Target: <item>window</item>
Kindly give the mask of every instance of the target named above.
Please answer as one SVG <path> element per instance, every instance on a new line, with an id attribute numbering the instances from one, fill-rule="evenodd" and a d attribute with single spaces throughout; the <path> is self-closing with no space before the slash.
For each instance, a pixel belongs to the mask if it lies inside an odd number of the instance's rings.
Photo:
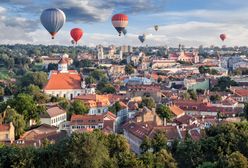
<path id="1" fill-rule="evenodd" d="M 9 135 L 7 133 L 5 136 L 6 139 L 9 139 Z"/>
<path id="2" fill-rule="evenodd" d="M 66 98 L 66 94 L 65 93 L 63 97 Z"/>

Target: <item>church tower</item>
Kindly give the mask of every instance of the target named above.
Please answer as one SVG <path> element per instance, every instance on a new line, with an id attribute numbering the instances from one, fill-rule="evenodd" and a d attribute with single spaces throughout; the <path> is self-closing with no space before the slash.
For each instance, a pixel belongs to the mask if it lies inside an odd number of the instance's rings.
<path id="1" fill-rule="evenodd" d="M 60 61 L 58 63 L 58 71 L 61 73 L 67 73 L 68 71 L 68 64 L 66 58 L 62 57 Z"/>

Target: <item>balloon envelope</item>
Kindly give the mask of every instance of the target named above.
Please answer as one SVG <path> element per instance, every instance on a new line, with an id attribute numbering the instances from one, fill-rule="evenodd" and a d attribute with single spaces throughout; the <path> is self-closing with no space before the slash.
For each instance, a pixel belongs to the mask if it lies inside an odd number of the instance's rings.
<path id="1" fill-rule="evenodd" d="M 224 34 L 220 34 L 220 38 L 223 42 L 226 38 L 226 35 Z"/>
<path id="2" fill-rule="evenodd" d="M 79 28 L 76 28 L 72 29 L 70 33 L 72 38 L 73 38 L 76 43 L 82 38 L 83 34 L 83 30 Z"/>
<path id="3" fill-rule="evenodd" d="M 146 39 L 146 35 L 144 34 L 139 36 L 138 35 L 138 39 L 143 43 Z"/>
<path id="4" fill-rule="evenodd" d="M 128 23 L 128 16 L 124 14 L 115 14 L 112 18 L 112 24 L 115 28 L 119 34 L 119 36 L 121 36 L 121 32 L 123 32 L 123 30 L 127 27 Z"/>
<path id="5" fill-rule="evenodd" d="M 123 34 L 126 35 L 127 33 L 127 29 L 124 28 L 123 30 Z"/>
<path id="6" fill-rule="evenodd" d="M 155 25 L 154 28 L 157 32 L 159 28 L 159 26 L 157 25 Z"/>
<path id="7" fill-rule="evenodd" d="M 61 29 L 64 24 L 66 20 L 66 17 L 63 11 L 59 9 L 55 8 L 50 8 L 43 11 L 40 17 L 40 20 L 42 24 L 46 29 L 52 36 L 53 39 L 55 35 L 60 29 Z"/>

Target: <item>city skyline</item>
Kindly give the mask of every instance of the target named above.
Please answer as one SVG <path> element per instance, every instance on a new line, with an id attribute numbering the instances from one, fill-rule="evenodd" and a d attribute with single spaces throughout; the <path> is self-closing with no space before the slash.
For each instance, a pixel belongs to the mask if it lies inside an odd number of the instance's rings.
<path id="1" fill-rule="evenodd" d="M 144 33 L 148 34 L 148 38 L 143 45 L 156 46 L 166 45 L 175 47 L 180 43 L 187 47 L 203 45 L 204 46 L 216 45 L 239 46 L 247 44 L 248 30 L 248 25 L 244 16 L 247 15 L 248 3 L 241 0 L 220 0 L 217 2 L 213 0 L 200 3 L 196 0 L 182 1 L 184 0 L 145 0 L 133 1 L 129 0 L 116 2 L 112 0 L 103 1 L 97 0 L 81 0 L 54 0 L 50 2 L 46 0 L 42 2 L 29 0 L 17 1 L 19 0 L 4 0 L 0 2 L 0 18 L 1 44 L 14 44 L 19 43 L 42 44 L 49 45 L 53 44 L 64 45 L 70 45 L 71 39 L 69 32 L 73 28 L 78 27 L 83 29 L 85 34 L 79 44 L 80 45 L 94 46 L 99 44 L 106 45 L 131 45 L 138 46 L 142 44 L 138 41 L 138 36 Z M 53 7 L 63 9 L 67 17 L 66 23 L 57 35 L 54 41 L 50 37 L 39 21 L 42 10 Z M 123 12 L 129 16 L 128 35 L 120 38 L 111 23 L 111 18 L 113 14 Z M 219 38 L 220 33 L 227 33 L 227 40 L 223 43 Z M 154 31 L 153 25 L 160 25 L 159 32 Z"/>

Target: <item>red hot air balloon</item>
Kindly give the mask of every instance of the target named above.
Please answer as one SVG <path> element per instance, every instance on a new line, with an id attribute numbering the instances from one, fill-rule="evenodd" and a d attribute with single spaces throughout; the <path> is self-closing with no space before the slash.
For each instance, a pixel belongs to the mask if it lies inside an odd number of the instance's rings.
<path id="1" fill-rule="evenodd" d="M 118 31 L 119 35 L 120 37 L 121 35 L 121 34 L 126 27 L 127 27 L 128 23 L 128 16 L 124 14 L 115 14 L 112 18 L 112 23 L 116 30 Z"/>
<path id="2" fill-rule="evenodd" d="M 76 43 L 77 45 L 77 43 L 81 38 L 83 35 L 83 30 L 79 28 L 76 28 L 72 29 L 70 33 L 71 35 L 71 36 Z"/>
<path id="3" fill-rule="evenodd" d="M 220 34 L 220 38 L 223 42 L 226 38 L 226 35 L 224 34 Z"/>

